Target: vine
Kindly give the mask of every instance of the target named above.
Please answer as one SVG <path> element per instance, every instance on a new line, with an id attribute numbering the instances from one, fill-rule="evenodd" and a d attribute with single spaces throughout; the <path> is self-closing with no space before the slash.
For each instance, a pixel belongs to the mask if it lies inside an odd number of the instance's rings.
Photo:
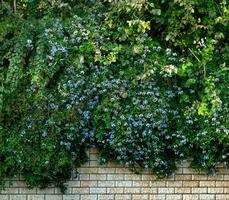
<path id="1" fill-rule="evenodd" d="M 46 187 L 50 184 L 60 187 L 63 193 L 66 189 L 65 182 L 70 178 L 72 170 L 87 161 L 85 149 L 92 145 L 99 149 L 101 163 L 112 161 L 128 166 L 135 172 L 145 169 L 150 170 L 161 178 L 173 174 L 181 160 L 192 159 L 191 165 L 195 168 L 214 174 L 217 170 L 218 163 L 223 162 L 229 166 L 229 101 L 228 96 L 229 84 L 229 48 L 227 35 L 229 31 L 228 27 L 229 9 L 226 0 L 214 1 L 177 1 L 170 0 L 160 1 L 141 0 L 136 2 L 124 0 L 116 1 L 81 1 L 76 5 L 69 0 L 59 2 L 47 0 L 1 1 L 0 40 L 0 175 L 2 179 L 0 183 L 4 188 L 4 180 L 21 174 L 29 187 Z"/>

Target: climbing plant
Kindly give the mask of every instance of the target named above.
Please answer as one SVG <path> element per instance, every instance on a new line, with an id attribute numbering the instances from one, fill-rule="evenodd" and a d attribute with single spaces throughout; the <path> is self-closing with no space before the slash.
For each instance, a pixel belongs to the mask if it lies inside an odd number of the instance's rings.
<path id="1" fill-rule="evenodd" d="M 66 191 L 65 183 L 71 176 L 71 171 L 87 161 L 85 150 L 92 145 L 99 149 L 101 163 L 112 161 L 129 166 L 135 173 L 146 168 L 161 177 L 172 175 L 181 160 L 191 159 L 191 165 L 195 168 L 213 174 L 217 171 L 217 163 L 224 162 L 229 166 L 229 101 L 228 97 L 229 85 L 229 46 L 228 42 L 229 28 L 229 6 L 227 0 L 168 0 L 160 1 L 142 0 L 132 1 L 128 0 L 106 1 L 80 0 L 76 2 L 71 0 L 54 1 L 50 0 L 30 0 L 6 1 L 2 0 L 0 10 L 0 166 L 1 186 L 4 187 L 4 180 L 21 174 L 29 187 L 45 187 L 52 183 Z"/>

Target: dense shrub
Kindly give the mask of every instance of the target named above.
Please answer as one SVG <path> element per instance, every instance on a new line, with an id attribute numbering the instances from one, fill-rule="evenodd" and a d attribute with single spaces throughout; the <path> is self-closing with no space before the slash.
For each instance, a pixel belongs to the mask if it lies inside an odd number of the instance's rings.
<path id="1" fill-rule="evenodd" d="M 185 159 L 191 159 L 193 167 L 215 174 L 218 162 L 224 162 L 229 166 L 229 118 L 229 101 L 228 97 L 229 85 L 229 47 L 228 43 L 229 25 L 229 8 L 226 0 L 202 1 L 193 0 L 181 1 L 166 0 L 162 1 L 141 0 L 137 1 L 79 1 L 77 5 L 71 0 L 58 2 L 35 0 L 30 1 L 20 0 L 13 9 L 13 2 L 1 2 L 0 44 L 0 175 L 3 179 L 0 185 L 4 186 L 4 179 L 22 174 L 30 187 L 38 186 L 43 188 L 52 182 L 64 191 L 65 187 L 64 183 L 70 178 L 72 169 L 77 167 L 86 161 L 85 149 L 91 145 L 99 147 L 101 164 L 112 161 L 127 165 L 137 173 L 140 169 L 147 169 L 162 177 L 171 175 L 176 169 L 178 163 Z"/>

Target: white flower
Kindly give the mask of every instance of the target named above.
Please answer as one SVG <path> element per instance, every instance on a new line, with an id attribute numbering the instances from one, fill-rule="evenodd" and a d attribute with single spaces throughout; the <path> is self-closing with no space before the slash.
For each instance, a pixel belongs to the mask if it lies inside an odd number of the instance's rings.
<path id="1" fill-rule="evenodd" d="M 177 67 L 173 65 L 166 65 L 162 67 L 162 70 L 167 73 L 169 74 L 176 73 L 177 73 Z"/>

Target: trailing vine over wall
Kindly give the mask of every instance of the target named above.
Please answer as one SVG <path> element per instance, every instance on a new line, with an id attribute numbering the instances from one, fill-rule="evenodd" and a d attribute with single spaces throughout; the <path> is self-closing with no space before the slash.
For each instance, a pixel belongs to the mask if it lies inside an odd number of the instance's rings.
<path id="1" fill-rule="evenodd" d="M 64 183 L 70 178 L 72 169 L 76 168 L 86 161 L 85 149 L 92 144 L 99 149 L 101 163 L 113 161 L 129 166 L 132 170 L 149 169 L 160 177 L 169 176 L 175 171 L 178 163 L 185 159 L 191 159 L 194 168 L 213 174 L 217 171 L 217 163 L 224 162 L 229 166 L 229 46 L 228 42 L 229 28 L 229 6 L 227 0 L 172 0 L 156 1 L 146 0 L 130 1 L 126 0 L 112 1 L 103 0 L 99 1 L 88 0 L 75 2 L 70 0 L 55 1 L 49 0 L 20 0 L 9 2 L 1 1 L 0 38 L 0 168 L 1 186 L 4 186 L 4 179 L 22 174 L 29 188 L 38 186 L 42 188 L 52 183 L 61 188 L 63 193 L 66 188 Z"/>

